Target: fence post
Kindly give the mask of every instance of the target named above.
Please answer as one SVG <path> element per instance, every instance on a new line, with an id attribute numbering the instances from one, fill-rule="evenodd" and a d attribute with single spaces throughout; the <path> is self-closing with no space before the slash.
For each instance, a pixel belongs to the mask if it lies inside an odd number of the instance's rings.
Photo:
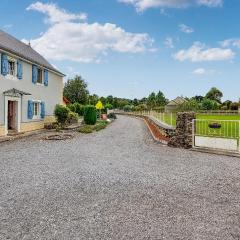
<path id="1" fill-rule="evenodd" d="M 238 125 L 239 130 L 238 133 L 239 131 L 238 136 L 238 149 L 240 153 L 240 121 L 239 120 L 239 125 L 238 123 L 239 127 Z"/>
<path id="2" fill-rule="evenodd" d="M 195 125 L 196 119 L 192 119 L 192 148 L 196 147 L 195 146 Z"/>

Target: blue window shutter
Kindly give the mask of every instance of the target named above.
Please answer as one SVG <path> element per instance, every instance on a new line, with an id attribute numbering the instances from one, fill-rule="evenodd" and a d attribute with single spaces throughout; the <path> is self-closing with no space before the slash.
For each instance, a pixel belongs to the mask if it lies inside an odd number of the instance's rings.
<path id="1" fill-rule="evenodd" d="M 48 71 L 46 68 L 44 71 L 44 85 L 47 86 L 48 86 Z"/>
<path id="2" fill-rule="evenodd" d="M 37 66 L 36 65 L 32 65 L 32 81 L 35 85 L 37 83 L 38 71 Z"/>
<path id="3" fill-rule="evenodd" d="M 32 119 L 33 117 L 33 102 L 34 101 L 30 100 L 28 102 L 28 119 Z"/>
<path id="4" fill-rule="evenodd" d="M 1 57 L 1 74 L 5 76 L 8 74 L 8 59 L 6 54 L 2 54 Z"/>
<path id="5" fill-rule="evenodd" d="M 45 102 L 41 102 L 41 118 L 44 119 L 45 117 Z"/>
<path id="6" fill-rule="evenodd" d="M 22 67 L 22 61 L 18 60 L 17 63 L 17 77 L 18 79 L 22 79 L 23 72 Z"/>

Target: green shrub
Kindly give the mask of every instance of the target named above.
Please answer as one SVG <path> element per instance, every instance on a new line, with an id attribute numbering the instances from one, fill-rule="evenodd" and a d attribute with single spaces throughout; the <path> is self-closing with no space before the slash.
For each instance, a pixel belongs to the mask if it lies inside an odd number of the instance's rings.
<path id="1" fill-rule="evenodd" d="M 74 112 L 69 112 L 67 120 L 67 123 L 70 124 L 78 123 L 78 114 Z"/>
<path id="2" fill-rule="evenodd" d="M 205 110 L 215 110 L 219 109 L 219 108 L 218 104 L 219 105 L 216 101 L 205 98 L 202 102 L 202 109 Z"/>
<path id="3" fill-rule="evenodd" d="M 56 105 L 54 112 L 54 114 L 56 118 L 58 123 L 62 126 L 66 124 L 70 110 L 66 107 L 58 104 L 59 105 Z"/>
<path id="4" fill-rule="evenodd" d="M 123 108 L 123 109 L 125 112 L 129 112 L 133 111 L 133 106 L 131 105 L 125 105 Z"/>
<path id="5" fill-rule="evenodd" d="M 89 105 L 85 107 L 84 116 L 84 122 L 88 125 L 95 125 L 97 120 L 97 115 L 95 107 L 91 105 Z"/>
<path id="6" fill-rule="evenodd" d="M 85 125 L 81 127 L 80 126 L 79 132 L 82 133 L 88 134 L 93 132 L 93 127 L 89 125 Z"/>
<path id="7" fill-rule="evenodd" d="M 84 108 L 86 108 L 82 105 L 78 103 L 74 103 L 74 104 L 76 111 L 75 112 L 80 116 L 84 116 Z"/>
<path id="8" fill-rule="evenodd" d="M 75 113 L 76 111 L 76 109 L 75 104 L 71 104 L 67 105 L 67 107 L 70 111 Z"/>
<path id="9" fill-rule="evenodd" d="M 105 109 L 112 110 L 113 109 L 113 105 L 109 103 L 108 102 L 105 106 Z"/>

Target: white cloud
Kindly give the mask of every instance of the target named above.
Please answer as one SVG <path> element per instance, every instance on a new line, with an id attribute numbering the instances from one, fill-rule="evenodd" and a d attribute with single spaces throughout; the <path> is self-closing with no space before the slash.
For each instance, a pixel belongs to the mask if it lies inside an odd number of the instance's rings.
<path id="1" fill-rule="evenodd" d="M 57 5 L 52 3 L 46 4 L 39 2 L 37 2 L 32 4 L 27 8 L 28 12 L 30 10 L 35 10 L 42 13 L 46 14 L 48 18 L 46 19 L 51 23 L 55 23 L 68 21 L 77 20 L 85 20 L 87 19 L 87 15 L 86 13 L 74 14 L 70 13 L 63 9 L 60 9 Z"/>
<path id="2" fill-rule="evenodd" d="M 223 0 L 117 0 L 120 2 L 128 4 L 134 5 L 138 12 L 139 11 L 143 11 L 150 8 L 185 8 L 191 6 L 200 6 L 213 7 L 217 7 L 222 6 L 223 2 Z"/>
<path id="3" fill-rule="evenodd" d="M 223 0 L 199 0 L 197 1 L 198 5 L 201 5 L 209 7 L 218 7 L 223 5 Z"/>
<path id="4" fill-rule="evenodd" d="M 3 28 L 8 29 L 13 27 L 13 25 L 11 24 L 7 24 L 3 26 Z"/>
<path id="5" fill-rule="evenodd" d="M 206 70 L 203 68 L 199 68 L 197 69 L 196 69 L 192 72 L 197 75 L 202 75 L 206 73 Z"/>
<path id="6" fill-rule="evenodd" d="M 223 40 L 225 41 L 221 42 L 221 46 L 225 48 L 228 47 L 232 46 L 235 47 L 240 48 L 240 39 L 226 39 L 228 40 Z"/>
<path id="7" fill-rule="evenodd" d="M 184 24 L 180 24 L 179 27 L 180 31 L 185 33 L 189 34 L 194 32 L 194 29 Z"/>
<path id="8" fill-rule="evenodd" d="M 185 49 L 181 50 L 178 52 L 173 56 L 176 60 L 183 61 L 190 60 L 188 61 L 195 62 L 212 61 L 216 61 L 229 60 L 234 58 L 235 54 L 231 49 L 215 48 L 208 48 L 203 44 L 199 42 L 195 42 L 189 49 Z"/>
<path id="9" fill-rule="evenodd" d="M 167 37 L 164 42 L 164 45 L 168 48 L 174 48 L 174 42 L 172 38 L 171 37 Z"/>
<path id="10" fill-rule="evenodd" d="M 221 73 L 213 69 L 198 68 L 196 69 L 192 72 L 192 73 L 196 75 L 212 75 L 219 74 Z"/>
<path id="11" fill-rule="evenodd" d="M 51 24 L 48 30 L 39 37 L 35 39 L 31 39 L 31 44 L 34 49 L 50 60 L 70 60 L 80 62 L 98 62 L 102 55 L 106 55 L 110 51 L 114 51 L 122 53 L 139 53 L 147 51 L 152 51 L 153 40 L 145 33 L 134 33 L 128 32 L 114 24 L 106 23 L 107 24 L 81 22 L 75 20 L 83 20 L 79 16 L 68 13 L 64 10 L 60 9 L 54 4 L 45 4 L 37 2 L 39 3 L 30 5 L 29 10 L 33 9 L 44 13 L 48 16 L 48 20 Z M 36 6 L 41 6 L 41 8 L 37 8 Z"/>

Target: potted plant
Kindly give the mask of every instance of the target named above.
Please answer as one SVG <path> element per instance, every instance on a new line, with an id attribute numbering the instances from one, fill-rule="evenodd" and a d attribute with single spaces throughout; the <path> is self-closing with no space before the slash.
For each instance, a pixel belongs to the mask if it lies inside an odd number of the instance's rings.
<path id="1" fill-rule="evenodd" d="M 214 123 L 209 123 L 208 127 L 209 125 L 209 128 L 216 129 L 220 129 L 221 128 L 221 124 L 216 122 L 212 122 Z"/>

